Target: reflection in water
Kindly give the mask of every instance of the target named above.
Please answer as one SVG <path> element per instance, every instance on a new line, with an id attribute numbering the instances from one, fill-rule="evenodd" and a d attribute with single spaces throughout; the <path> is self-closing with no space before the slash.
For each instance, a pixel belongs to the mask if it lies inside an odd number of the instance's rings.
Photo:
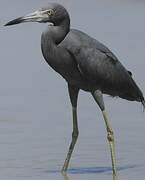
<path id="1" fill-rule="evenodd" d="M 63 172 L 61 173 L 63 177 L 63 180 L 69 180 L 69 178 L 67 172 Z M 115 177 L 114 173 L 112 176 L 112 180 L 117 180 L 118 179 L 116 175 Z"/>
<path id="2" fill-rule="evenodd" d="M 62 173 L 63 175 L 70 174 L 93 174 L 104 173 L 108 173 L 108 174 L 112 173 L 112 168 L 110 167 L 83 167 L 85 168 L 81 167 L 83 168 L 71 168 L 66 171 L 68 172 L 64 172 Z M 142 166 L 140 165 L 125 165 L 127 166 L 122 166 L 117 168 L 117 171 L 121 171 L 131 169 L 132 169 Z M 57 170 L 49 170 L 51 171 L 46 171 L 46 173 L 58 173 L 61 171 Z"/>
<path id="3" fill-rule="evenodd" d="M 94 174 L 103 173 L 112 174 L 112 168 L 110 167 L 86 167 L 84 168 L 72 168 L 68 169 L 68 171 L 67 172 L 63 172 L 61 173 L 63 177 L 63 180 L 69 180 L 69 178 L 68 174 Z M 117 171 L 121 171 L 135 168 L 139 167 L 141 165 L 128 165 L 120 167 L 119 168 L 118 166 Z M 53 173 L 58 173 L 61 171 L 53 170 L 52 171 L 48 171 L 46 172 Z M 118 176 L 112 175 L 112 180 L 118 180 Z"/>
<path id="4" fill-rule="evenodd" d="M 63 172 L 61 173 L 62 175 L 64 180 L 69 180 L 69 178 L 67 172 Z"/>
<path id="5" fill-rule="evenodd" d="M 114 173 L 112 176 L 113 179 L 111 180 L 118 180 L 118 175 L 117 177 Z"/>
<path id="6" fill-rule="evenodd" d="M 68 169 L 67 173 L 70 174 L 93 174 L 104 173 L 111 174 L 112 172 L 112 168 L 110 167 L 85 167 L 83 168 L 72 168 Z M 138 167 L 138 165 L 129 165 L 125 166 L 119 167 L 118 166 L 117 171 L 121 171 L 131 169 Z"/>

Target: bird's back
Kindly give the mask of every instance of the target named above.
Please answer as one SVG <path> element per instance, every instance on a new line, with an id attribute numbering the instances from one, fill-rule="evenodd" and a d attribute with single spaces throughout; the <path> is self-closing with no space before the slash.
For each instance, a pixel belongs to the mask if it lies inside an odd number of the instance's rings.
<path id="1" fill-rule="evenodd" d="M 120 63 L 116 56 L 105 46 L 101 43 L 95 39 L 80 31 L 73 29 L 71 29 L 71 30 L 66 37 L 63 42 L 59 45 L 65 48 L 72 54 L 73 54 L 74 60 L 77 64 L 79 70 L 83 77 L 94 86 L 94 85 L 104 93 L 108 94 L 112 96 L 118 96 L 125 99 L 136 101 L 140 101 L 144 102 L 143 94 L 139 88 L 136 84 L 131 75 L 131 72 L 127 71 L 124 66 Z"/>

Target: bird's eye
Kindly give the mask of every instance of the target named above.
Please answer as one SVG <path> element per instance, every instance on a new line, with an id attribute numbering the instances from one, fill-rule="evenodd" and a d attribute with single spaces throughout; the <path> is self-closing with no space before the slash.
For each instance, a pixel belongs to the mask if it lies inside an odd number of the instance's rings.
<path id="1" fill-rule="evenodd" d="M 50 9 L 47 11 L 47 12 L 49 16 L 55 15 L 54 14 L 54 10 Z"/>

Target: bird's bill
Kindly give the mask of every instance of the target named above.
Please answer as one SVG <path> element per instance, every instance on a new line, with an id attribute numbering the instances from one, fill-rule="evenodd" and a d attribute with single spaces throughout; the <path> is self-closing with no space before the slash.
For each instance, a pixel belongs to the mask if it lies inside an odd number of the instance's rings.
<path id="1" fill-rule="evenodd" d="M 47 18 L 48 19 L 49 18 L 48 15 L 46 17 L 46 13 L 45 13 L 42 11 L 36 11 L 32 13 L 22 17 L 20 17 L 11 21 L 10 21 L 6 24 L 3 26 L 7 26 L 14 25 L 26 22 L 42 22 Z"/>

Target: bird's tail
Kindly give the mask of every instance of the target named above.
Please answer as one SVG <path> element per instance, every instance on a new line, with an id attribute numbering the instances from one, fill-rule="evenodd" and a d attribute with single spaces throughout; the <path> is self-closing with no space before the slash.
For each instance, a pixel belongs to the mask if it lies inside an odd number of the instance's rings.
<path id="1" fill-rule="evenodd" d="M 143 106 L 145 112 L 145 99 L 143 99 L 145 98 L 141 99 L 141 102 Z"/>
<path id="2" fill-rule="evenodd" d="M 132 80 L 132 85 L 135 93 L 138 100 L 137 101 L 141 102 L 143 106 L 143 110 L 145 113 L 145 101 L 144 96 L 142 92 L 137 85 L 133 79 Z"/>

